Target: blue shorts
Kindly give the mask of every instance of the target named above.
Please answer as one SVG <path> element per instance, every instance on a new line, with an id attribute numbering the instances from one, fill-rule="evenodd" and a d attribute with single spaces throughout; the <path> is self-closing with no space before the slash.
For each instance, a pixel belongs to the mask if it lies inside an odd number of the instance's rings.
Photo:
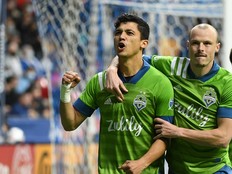
<path id="1" fill-rule="evenodd" d="M 221 168 L 221 169 L 214 173 L 215 174 L 232 174 L 232 168 L 230 166 L 226 165 L 225 166 Z"/>
<path id="2" fill-rule="evenodd" d="M 213 174 L 232 174 L 232 168 L 230 166 L 226 165 L 220 169 L 216 172 Z M 175 174 L 175 173 L 169 170 L 168 173 L 169 174 Z"/>

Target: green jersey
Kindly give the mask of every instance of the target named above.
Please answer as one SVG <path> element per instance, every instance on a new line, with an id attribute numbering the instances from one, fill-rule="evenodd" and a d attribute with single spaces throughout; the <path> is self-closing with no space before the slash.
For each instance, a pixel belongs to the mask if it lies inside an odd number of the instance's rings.
<path id="1" fill-rule="evenodd" d="M 99 152 L 98 169 L 99 174 L 114 174 L 125 173 L 119 167 L 127 160 L 136 160 L 145 154 L 153 143 L 154 142 L 153 137 L 155 136 L 154 127 L 154 117 L 160 117 L 166 120 L 172 120 L 173 116 L 173 100 L 174 94 L 171 83 L 161 72 L 144 62 L 144 65 L 138 73 L 127 81 L 119 72 L 119 75 L 123 81 L 129 92 L 125 94 L 125 98 L 123 102 L 118 102 L 115 96 L 104 89 L 106 74 L 105 72 L 101 72 L 95 75 L 88 83 L 85 89 L 78 100 L 74 104 L 74 108 L 84 115 L 89 117 L 95 109 L 99 108 L 100 114 Z M 153 163 L 142 172 L 145 174 L 155 174 L 164 169 L 159 169 L 159 167 L 163 167 L 163 158 L 161 158 Z"/>
<path id="2" fill-rule="evenodd" d="M 214 62 L 214 65 L 211 71 L 200 79 L 195 77 L 189 66 L 190 61 L 189 58 L 164 56 L 155 56 L 149 57 L 144 56 L 144 58 L 169 78 L 172 83 L 175 97 L 174 110 L 174 121 L 177 126 L 190 129 L 201 130 L 210 130 L 217 127 L 217 118 L 232 118 L 232 76 L 229 72 L 222 68 Z M 182 174 L 192 173 L 207 174 L 216 172 L 225 165 L 231 166 L 231 164 L 228 153 L 228 148 L 221 148 L 201 146 L 178 138 L 176 139 L 172 139 L 170 149 L 168 149 L 167 158 L 170 170 L 176 174 Z"/>

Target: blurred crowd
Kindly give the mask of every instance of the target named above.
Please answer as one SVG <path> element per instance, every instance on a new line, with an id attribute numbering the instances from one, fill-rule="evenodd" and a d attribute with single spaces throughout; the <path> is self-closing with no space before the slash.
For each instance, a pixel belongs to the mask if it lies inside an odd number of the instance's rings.
<path id="1" fill-rule="evenodd" d="M 67 136 L 65 132 L 62 132 L 60 128 L 59 109 L 59 105 L 60 83 L 62 72 L 61 70 L 62 60 L 59 55 L 55 45 L 46 40 L 46 55 L 43 55 L 41 38 L 39 34 L 36 18 L 31 0 L 7 0 L 7 12 L 5 25 L 6 31 L 6 42 L 5 67 L 4 75 L 5 73 L 4 110 L 3 122 L 0 134 L 0 143 L 12 143 L 15 137 L 12 138 L 12 135 L 17 135 L 16 137 L 21 137 L 20 142 L 27 140 L 28 132 L 36 138 L 37 133 L 31 126 L 29 131 L 22 133 L 23 128 L 12 126 L 9 120 L 15 119 L 26 120 L 34 120 L 38 123 L 42 118 L 45 122 L 51 118 L 55 125 L 54 132 L 48 132 L 48 134 L 55 134 L 57 141 L 60 141 L 62 135 Z M 82 142 L 81 140 L 85 138 L 81 132 L 81 129 L 71 135 L 67 135 L 73 137 L 73 141 Z M 97 128 L 99 117 L 94 117 L 92 129 L 93 135 L 97 135 Z M 19 142 L 19 138 L 15 138 L 15 142 Z M 73 93 L 75 98 L 77 94 Z"/>
<path id="2" fill-rule="evenodd" d="M 6 18 L 5 25 L 6 31 L 5 36 L 6 42 L 5 51 L 5 69 L 4 73 L 5 77 L 4 98 L 3 111 L 4 117 L 3 115 L 2 133 L 6 132 L 10 129 L 7 123 L 7 119 L 15 117 L 20 118 L 36 119 L 39 118 L 49 119 L 51 115 L 51 110 L 49 102 L 48 81 L 46 77 L 46 71 L 44 67 L 41 43 L 32 4 L 30 0 L 7 0 Z"/>
<path id="3" fill-rule="evenodd" d="M 5 69 L 5 106 L 4 111 L 6 116 L 13 116 L 35 118 L 41 117 L 48 118 L 50 114 L 49 111 L 47 80 L 46 79 L 46 72 L 42 63 L 42 53 L 41 44 L 38 31 L 34 13 L 33 12 L 31 1 L 27 0 L 8 0 L 7 3 L 6 34 L 6 46 Z"/>

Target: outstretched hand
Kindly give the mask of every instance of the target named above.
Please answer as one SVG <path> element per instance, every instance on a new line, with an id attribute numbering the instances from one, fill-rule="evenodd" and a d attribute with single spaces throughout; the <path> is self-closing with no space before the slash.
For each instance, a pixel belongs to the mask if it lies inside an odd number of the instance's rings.
<path id="1" fill-rule="evenodd" d="M 69 88 L 74 88 L 81 80 L 80 75 L 79 77 L 78 73 L 71 71 L 66 71 L 63 76 L 62 79 L 62 84 L 70 84 L 71 82 L 71 87 Z"/>
<path id="2" fill-rule="evenodd" d="M 179 130 L 180 128 L 160 118 L 156 118 L 154 119 L 155 123 L 155 127 L 156 137 L 155 135 L 154 139 L 158 139 L 163 137 L 166 138 L 178 138 L 179 136 Z"/>

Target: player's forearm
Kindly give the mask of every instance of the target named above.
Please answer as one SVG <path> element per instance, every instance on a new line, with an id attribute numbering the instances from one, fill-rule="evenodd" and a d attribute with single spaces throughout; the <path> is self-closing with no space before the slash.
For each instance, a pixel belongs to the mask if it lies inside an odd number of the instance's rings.
<path id="1" fill-rule="evenodd" d="M 179 138 L 181 138 L 193 143 L 196 144 L 204 146 L 221 147 L 227 147 L 230 141 L 228 136 L 222 131 L 218 129 L 208 130 L 196 130 L 181 128 L 179 128 L 180 132 L 179 134 Z"/>
<path id="2" fill-rule="evenodd" d="M 81 79 L 77 72 L 70 71 L 66 71 L 62 78 L 62 82 L 60 90 L 60 111 L 61 121 L 63 126 L 65 130 L 70 131 L 71 131 L 77 128 L 86 118 L 87 117 L 82 116 L 78 111 L 73 108 L 71 100 L 71 90 L 79 83 Z"/>
<path id="3" fill-rule="evenodd" d="M 76 128 L 75 117 L 75 112 L 71 102 L 71 87 L 72 83 L 68 83 L 70 84 L 63 84 L 61 85 L 60 100 L 60 111 L 61 121 L 63 126 L 65 130 L 70 131 L 75 129 Z"/>
<path id="4" fill-rule="evenodd" d="M 149 150 L 148 150 L 146 154 L 145 154 L 138 160 L 144 161 L 142 162 L 146 165 L 144 166 L 147 167 L 152 163 L 158 159 L 163 155 L 164 155 L 164 154 L 166 150 L 166 144 L 163 140 L 159 139 L 157 139 L 152 145 Z"/>
<path id="5" fill-rule="evenodd" d="M 118 56 L 115 56 L 112 60 L 108 68 L 107 69 L 107 73 L 109 71 L 116 72 L 117 73 L 119 61 Z"/>
<path id="6" fill-rule="evenodd" d="M 72 102 L 66 103 L 65 103 L 61 101 L 60 102 L 60 110 L 61 122 L 65 130 L 69 131 L 73 131 L 72 130 L 76 129 L 77 125 L 75 119 L 76 115 L 75 117 L 75 111 L 71 103 Z"/>
<path id="7" fill-rule="evenodd" d="M 113 59 L 110 65 L 110 66 L 114 67 L 118 67 L 119 61 L 117 54 Z"/>

